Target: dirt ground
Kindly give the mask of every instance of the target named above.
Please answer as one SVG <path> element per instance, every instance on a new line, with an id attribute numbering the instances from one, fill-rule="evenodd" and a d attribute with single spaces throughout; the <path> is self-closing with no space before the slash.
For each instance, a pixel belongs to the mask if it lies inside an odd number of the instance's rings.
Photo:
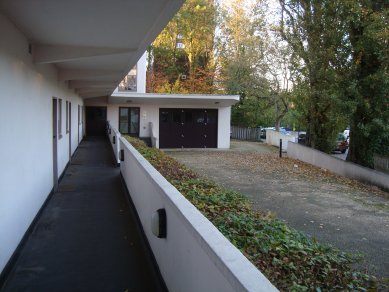
<path id="1" fill-rule="evenodd" d="M 321 242 L 331 244 L 343 250 L 356 254 L 364 254 L 364 259 L 356 268 L 379 277 L 389 277 L 389 194 L 371 186 L 364 185 L 358 182 L 335 175 L 325 170 L 285 157 L 280 159 L 276 148 L 259 143 L 253 142 L 232 141 L 231 150 L 178 150 L 166 152 L 199 173 L 225 186 L 240 192 L 252 200 L 254 207 L 265 212 L 273 212 L 280 218 L 296 229 L 316 238 Z"/>

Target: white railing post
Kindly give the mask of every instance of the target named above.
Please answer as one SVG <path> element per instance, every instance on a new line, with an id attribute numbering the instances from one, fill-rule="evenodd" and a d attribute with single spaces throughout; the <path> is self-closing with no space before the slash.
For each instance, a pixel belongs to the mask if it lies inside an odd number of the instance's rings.
<path id="1" fill-rule="evenodd" d="M 123 137 L 119 141 L 124 152 L 125 159 L 120 165 L 121 173 L 139 217 L 145 235 L 156 260 L 162 276 L 169 291 L 186 291 L 190 292 L 205 291 L 223 291 L 227 292 L 244 291 L 270 292 L 278 291 L 260 271 L 235 247 L 221 234 L 219 230 L 172 185 Z M 157 236 L 152 227 L 153 218 L 156 212 L 163 209 L 167 219 L 166 224 L 167 231 L 166 238 Z"/>
<path id="2" fill-rule="evenodd" d="M 121 135 L 120 133 L 116 128 L 112 127 L 111 123 L 108 120 L 108 136 L 114 153 L 116 160 L 117 165 L 120 165 L 120 139 Z"/>

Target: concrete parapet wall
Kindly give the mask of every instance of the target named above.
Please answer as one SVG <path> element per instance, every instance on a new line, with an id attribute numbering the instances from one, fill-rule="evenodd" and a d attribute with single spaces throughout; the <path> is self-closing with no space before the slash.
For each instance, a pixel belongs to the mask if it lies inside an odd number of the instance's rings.
<path id="1" fill-rule="evenodd" d="M 384 189 L 389 190 L 389 175 L 378 171 L 374 170 L 349 162 L 339 159 L 327 154 L 311 148 L 295 143 L 289 143 L 288 150 L 288 157 L 300 160 L 313 165 L 330 170 L 330 171 L 343 176 L 361 181 L 367 183 L 372 184 Z"/>
<path id="2" fill-rule="evenodd" d="M 122 137 L 120 141 L 120 146 L 124 151 L 124 160 L 120 165 L 122 174 L 140 219 L 145 234 L 147 238 L 169 291 L 278 291 L 244 255 L 227 240 L 210 221 L 206 218 L 172 185 L 131 145 Z M 158 238 L 152 233 L 151 226 L 152 214 L 161 208 L 165 209 L 167 216 L 167 238 Z"/>
<path id="3" fill-rule="evenodd" d="M 288 150 L 288 142 L 295 142 L 297 141 L 297 137 L 294 135 L 287 135 L 281 134 L 281 133 L 274 130 L 267 130 L 266 135 L 266 143 L 270 145 L 279 147 L 280 143 L 280 139 L 282 139 L 282 150 Z"/>
<path id="4" fill-rule="evenodd" d="M 121 135 L 119 131 L 113 127 L 112 127 L 111 123 L 108 122 L 108 136 L 114 153 L 116 160 L 116 162 L 119 166 L 120 162 L 120 139 Z"/>

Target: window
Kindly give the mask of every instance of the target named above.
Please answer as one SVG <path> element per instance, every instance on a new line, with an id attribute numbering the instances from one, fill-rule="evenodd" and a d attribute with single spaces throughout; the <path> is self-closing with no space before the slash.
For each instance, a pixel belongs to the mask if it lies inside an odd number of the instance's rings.
<path id="1" fill-rule="evenodd" d="M 160 119 L 162 123 L 170 122 L 169 121 L 169 112 L 164 112 L 166 111 L 162 112 L 161 111 L 160 117 L 161 117 Z"/>
<path id="2" fill-rule="evenodd" d="M 60 140 L 62 137 L 62 99 L 58 99 L 58 134 Z"/>
<path id="3" fill-rule="evenodd" d="M 69 133 L 69 103 L 70 102 L 66 101 L 66 133 Z"/>
<path id="4" fill-rule="evenodd" d="M 119 129 L 120 133 L 138 137 L 139 135 L 139 128 L 140 110 L 139 108 L 125 107 L 120 107 L 119 110 Z"/>
<path id="5" fill-rule="evenodd" d="M 211 124 L 216 124 L 217 122 L 217 112 L 215 111 L 205 111 L 206 117 L 205 122 Z"/>
<path id="6" fill-rule="evenodd" d="M 136 64 L 124 78 L 120 83 L 118 87 L 118 91 L 129 91 L 136 92 L 137 90 L 137 67 Z"/>

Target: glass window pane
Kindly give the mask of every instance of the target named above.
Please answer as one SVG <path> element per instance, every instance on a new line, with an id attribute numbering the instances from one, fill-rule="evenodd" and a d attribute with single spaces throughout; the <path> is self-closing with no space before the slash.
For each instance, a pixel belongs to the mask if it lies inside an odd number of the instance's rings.
<path id="1" fill-rule="evenodd" d="M 137 108 L 131 108 L 131 117 L 130 130 L 130 134 L 138 134 L 139 132 L 139 109 Z"/>
<path id="2" fill-rule="evenodd" d="M 123 134 L 127 134 L 129 133 L 128 124 L 128 108 L 120 108 L 119 111 L 119 132 Z"/>
<path id="3" fill-rule="evenodd" d="M 203 124 L 204 122 L 204 112 L 200 111 L 196 111 L 195 114 L 195 122 L 199 124 Z"/>
<path id="4" fill-rule="evenodd" d="M 169 112 L 161 112 L 161 122 L 165 123 L 169 121 Z"/>
<path id="5" fill-rule="evenodd" d="M 207 111 L 206 113 L 207 117 L 206 121 L 208 122 L 206 123 L 213 124 L 217 123 L 217 112 L 215 111 Z"/>
<path id="6" fill-rule="evenodd" d="M 120 133 L 125 134 L 135 135 L 138 136 L 139 134 L 139 115 L 140 113 L 139 108 L 120 108 L 119 111 L 119 129 Z"/>

